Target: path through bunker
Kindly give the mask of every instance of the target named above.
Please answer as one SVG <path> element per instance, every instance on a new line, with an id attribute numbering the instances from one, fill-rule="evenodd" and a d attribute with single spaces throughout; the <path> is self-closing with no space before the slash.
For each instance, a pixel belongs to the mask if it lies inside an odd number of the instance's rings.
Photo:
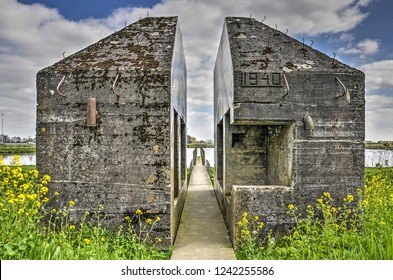
<path id="1" fill-rule="evenodd" d="M 198 156 L 196 164 L 193 168 L 191 176 L 185 203 L 171 259 L 174 260 L 235 260 L 235 254 L 220 210 L 214 193 L 206 167 L 202 163 Z"/>

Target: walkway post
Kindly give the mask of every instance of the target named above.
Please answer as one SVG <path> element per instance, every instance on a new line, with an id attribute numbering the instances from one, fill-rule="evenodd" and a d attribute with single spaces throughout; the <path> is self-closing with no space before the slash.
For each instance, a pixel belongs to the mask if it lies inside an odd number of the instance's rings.
<path id="1" fill-rule="evenodd" d="M 1 114 L 2 118 L 2 123 L 1 138 L 1 143 L 4 143 L 4 139 L 3 128 L 3 119 L 4 113 Z"/>

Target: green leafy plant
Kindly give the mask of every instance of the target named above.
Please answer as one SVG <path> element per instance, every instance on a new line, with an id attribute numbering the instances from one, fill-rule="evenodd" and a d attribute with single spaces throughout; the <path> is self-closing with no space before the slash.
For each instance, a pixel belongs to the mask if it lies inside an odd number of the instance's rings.
<path id="1" fill-rule="evenodd" d="M 357 194 L 348 194 L 342 202 L 342 207 L 334 207 L 332 203 L 334 199 L 327 191 L 312 205 L 307 205 L 307 216 L 302 218 L 296 206 L 292 204 L 288 205 L 288 215 L 292 216 L 296 223 L 292 234 L 280 238 L 269 235 L 262 242 L 257 238 L 240 235 L 240 245 L 236 252 L 238 259 L 360 259 L 375 259 L 382 260 L 393 259 L 393 168 L 381 168 L 377 171 L 366 177 L 364 191 L 359 190 Z M 251 224 L 239 221 L 242 230 L 246 231 Z M 316 216 L 317 211 L 321 214 Z"/>
<path id="2" fill-rule="evenodd" d="M 100 204 L 94 216 L 99 218 L 94 224 L 86 218 L 92 215 L 88 211 L 79 223 L 70 218 L 69 212 L 75 205 L 75 201 L 69 201 L 69 206 L 62 209 L 47 209 L 47 203 L 54 197 L 48 197 L 50 176 L 45 175 L 40 178 L 37 170 L 24 171 L 19 164 L 19 157 L 15 156 L 12 166 L 5 166 L 0 156 L 0 259 L 53 259 L 57 260 L 76 259 L 169 259 L 170 251 L 160 251 L 157 246 L 160 240 L 152 238 L 151 234 L 156 224 L 160 221 L 159 217 L 143 219 L 144 214 L 140 209 L 135 212 L 136 221 L 132 222 L 131 217 L 125 217 L 126 227 L 121 226 L 117 229 L 108 229 L 102 226 L 99 217 L 104 208 Z M 60 195 L 55 192 L 54 196 Z"/>

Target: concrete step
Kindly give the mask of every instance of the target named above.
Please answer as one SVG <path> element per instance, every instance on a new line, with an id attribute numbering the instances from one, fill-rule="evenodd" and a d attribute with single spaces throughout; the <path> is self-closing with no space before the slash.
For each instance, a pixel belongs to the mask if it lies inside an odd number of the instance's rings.
<path id="1" fill-rule="evenodd" d="M 182 215 L 176 239 L 173 253 L 171 259 L 174 260 L 235 260 L 235 256 L 233 248 L 229 238 L 225 224 L 214 193 L 206 167 L 202 165 L 199 158 L 193 169 Z"/>

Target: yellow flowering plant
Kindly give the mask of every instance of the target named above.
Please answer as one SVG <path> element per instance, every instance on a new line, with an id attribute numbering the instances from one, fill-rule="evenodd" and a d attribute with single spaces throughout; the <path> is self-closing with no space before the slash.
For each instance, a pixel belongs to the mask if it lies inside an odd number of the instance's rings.
<path id="1" fill-rule="evenodd" d="M 235 230 L 236 232 L 236 244 L 239 252 L 241 251 L 243 256 L 251 255 L 259 248 L 260 242 L 259 243 L 260 238 L 260 234 L 264 226 L 264 224 L 257 215 L 251 215 L 250 216 L 248 212 L 244 212 L 241 219 L 237 222 Z"/>
<path id="2" fill-rule="evenodd" d="M 37 170 L 33 170 L 27 171 L 22 169 L 19 156 L 15 156 L 10 166 L 5 166 L 0 156 L 0 222 L 1 226 L 0 235 L 0 252 L 3 252 L 4 256 L 13 256 L 30 248 L 35 245 L 31 235 L 26 235 L 25 232 L 37 231 L 37 225 L 44 216 L 45 212 L 44 207 L 50 199 L 47 195 L 48 191 L 46 185 L 50 180 L 50 176 L 44 176 L 39 179 L 39 174 Z"/>
<path id="3" fill-rule="evenodd" d="M 353 259 L 386 260 L 393 259 L 393 167 L 380 167 L 372 169 L 366 169 L 365 184 L 364 189 L 360 187 L 356 193 L 349 193 L 341 199 L 334 197 L 328 192 L 323 192 L 316 201 L 299 210 L 295 204 L 288 204 L 288 214 L 295 222 L 291 234 L 284 236 L 268 236 L 266 240 L 274 242 L 257 243 L 250 242 L 244 246 L 236 249 L 236 255 L 243 259 L 294 259 L 298 260 L 309 259 L 326 259 L 330 260 L 343 259 Z M 239 224 L 243 225 L 247 223 L 243 217 Z M 243 235 L 247 236 L 249 232 L 245 231 Z M 246 216 L 247 222 L 251 221 Z"/>
<path id="4" fill-rule="evenodd" d="M 50 197 L 50 176 L 46 175 L 39 178 L 39 171 L 20 166 L 19 157 L 15 157 L 12 166 L 5 166 L 0 155 L 0 259 L 128 259 L 168 259 L 168 252 L 159 251 L 151 241 L 150 235 L 155 225 L 161 220 L 158 216 L 153 218 L 151 214 L 137 210 L 133 220 L 138 224 L 134 224 L 130 216 L 125 217 L 128 227 L 120 226 L 117 230 L 103 227 L 102 224 L 106 218 L 104 205 L 98 204 L 98 211 L 85 211 L 81 220 L 76 221 L 71 218 L 70 211 L 78 211 L 77 200 L 69 200 L 67 205 L 62 208 L 48 206 L 51 199 L 60 195 L 56 190 Z M 158 237 L 155 242 L 159 241 Z"/>

